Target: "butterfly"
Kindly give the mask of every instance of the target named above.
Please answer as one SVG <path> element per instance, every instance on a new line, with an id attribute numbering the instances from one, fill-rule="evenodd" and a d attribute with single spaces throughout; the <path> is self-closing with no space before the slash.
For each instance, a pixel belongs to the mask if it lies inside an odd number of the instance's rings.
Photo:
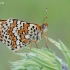
<path id="1" fill-rule="evenodd" d="M 48 38 L 46 33 L 45 35 L 46 30 L 47 32 L 48 27 L 48 23 L 43 23 L 42 25 L 31 23 L 17 19 L 8 19 L 6 20 L 0 20 L 0 41 L 7 45 L 10 50 L 11 48 L 11 50 L 16 52 L 17 51 L 21 49 L 23 47 L 29 45 L 27 44 L 31 44 L 30 48 L 30 50 L 32 46 L 32 42 L 35 42 L 36 43 L 36 47 L 38 48 L 37 43 L 38 42 L 44 37 L 46 37 L 46 40 Z"/>

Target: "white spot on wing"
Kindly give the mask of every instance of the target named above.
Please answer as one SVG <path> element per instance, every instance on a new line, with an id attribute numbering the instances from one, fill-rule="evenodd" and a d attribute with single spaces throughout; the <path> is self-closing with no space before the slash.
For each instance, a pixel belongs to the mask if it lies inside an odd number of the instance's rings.
<path id="1" fill-rule="evenodd" d="M 13 23 L 13 20 L 12 19 L 8 19 L 7 22 L 8 23 Z"/>
<path id="2" fill-rule="evenodd" d="M 31 37 L 29 35 L 25 35 L 25 38 L 28 39 Z"/>
<path id="3" fill-rule="evenodd" d="M 18 46 L 20 41 L 18 40 L 17 40 L 16 43 Z"/>
<path id="4" fill-rule="evenodd" d="M 29 31 L 32 27 L 33 25 L 36 29 L 36 26 L 34 24 L 30 24 L 30 26 L 28 28 Z"/>
<path id="5" fill-rule="evenodd" d="M 17 32 L 17 27 L 14 27 L 12 32 L 14 33 Z"/>

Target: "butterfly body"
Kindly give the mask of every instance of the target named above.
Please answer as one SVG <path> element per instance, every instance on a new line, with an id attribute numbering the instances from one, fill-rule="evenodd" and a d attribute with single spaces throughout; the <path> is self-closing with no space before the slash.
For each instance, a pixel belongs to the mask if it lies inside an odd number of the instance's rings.
<path id="1" fill-rule="evenodd" d="M 29 44 L 33 41 L 37 42 L 41 40 L 44 35 L 45 31 L 47 30 L 48 24 L 47 23 L 45 24 L 40 25 L 32 23 L 30 23 L 16 19 L 10 19 L 6 20 L 0 20 L 0 41 L 1 41 L 7 45 L 11 50 L 16 51 L 25 46 Z"/>

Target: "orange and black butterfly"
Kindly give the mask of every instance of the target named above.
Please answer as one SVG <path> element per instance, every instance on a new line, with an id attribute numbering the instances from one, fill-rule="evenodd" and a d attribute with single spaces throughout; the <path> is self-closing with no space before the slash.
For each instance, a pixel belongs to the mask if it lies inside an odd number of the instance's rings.
<path id="1" fill-rule="evenodd" d="M 16 19 L 9 19 L 7 20 L 0 20 L 0 41 L 6 44 L 11 50 L 16 51 L 17 51 L 21 48 L 33 42 L 35 42 L 36 43 L 44 37 L 48 38 L 46 37 L 48 36 L 44 33 L 46 32 L 48 27 L 48 23 L 44 23 L 41 25 L 36 24 L 32 23 L 30 23 Z"/>

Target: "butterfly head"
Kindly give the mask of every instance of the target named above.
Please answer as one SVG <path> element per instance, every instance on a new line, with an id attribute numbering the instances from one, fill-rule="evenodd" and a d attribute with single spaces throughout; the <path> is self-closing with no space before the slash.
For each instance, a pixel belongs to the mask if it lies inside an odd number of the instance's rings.
<path id="1" fill-rule="evenodd" d="M 47 31 L 48 27 L 48 23 L 45 23 L 41 25 L 41 28 L 44 32 Z"/>

